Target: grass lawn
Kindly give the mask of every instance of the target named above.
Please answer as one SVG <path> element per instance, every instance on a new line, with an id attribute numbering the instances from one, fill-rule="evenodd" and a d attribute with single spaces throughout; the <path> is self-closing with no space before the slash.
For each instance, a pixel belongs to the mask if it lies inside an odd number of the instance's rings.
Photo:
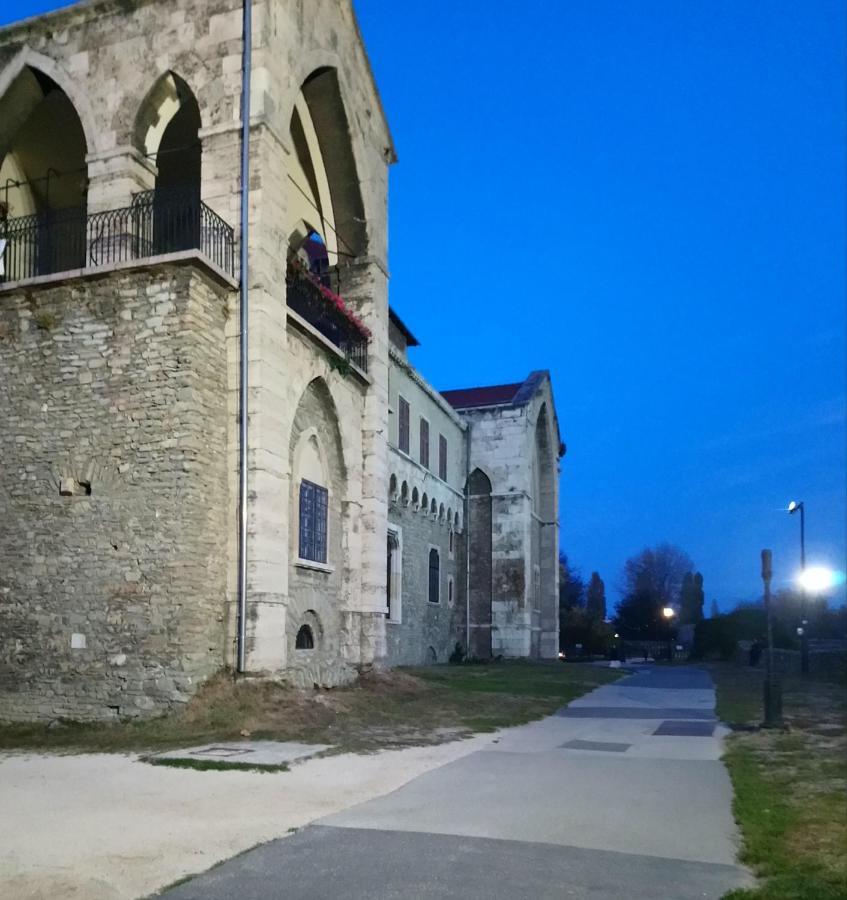
<path id="1" fill-rule="evenodd" d="M 846 684 L 790 677 L 783 680 L 784 730 L 738 730 L 729 739 L 725 758 L 735 790 L 734 811 L 744 838 L 743 860 L 763 879 L 760 887 L 727 895 L 734 900 L 841 900 L 847 899 L 847 688 Z M 718 716 L 740 728 L 757 725 L 762 719 L 762 671 L 717 664 L 708 666 L 717 685 Z"/>
<path id="2" fill-rule="evenodd" d="M 299 691 L 266 681 L 235 681 L 224 674 L 207 683 L 181 713 L 148 721 L 87 725 L 64 723 L 58 726 L 10 724 L 0 726 L 0 750 L 36 750 L 124 752 L 182 747 L 215 741 L 253 739 L 298 741 L 331 744 L 337 749 L 364 752 L 415 745 L 433 744 L 530 721 L 548 714 L 586 692 L 620 677 L 620 671 L 580 664 L 503 662 L 484 665 L 439 666 L 371 673 L 350 687 L 318 691 Z"/>

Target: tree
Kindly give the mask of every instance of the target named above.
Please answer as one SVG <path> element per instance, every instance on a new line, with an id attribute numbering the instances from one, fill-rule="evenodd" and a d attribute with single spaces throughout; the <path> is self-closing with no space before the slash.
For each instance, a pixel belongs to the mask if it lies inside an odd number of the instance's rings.
<path id="1" fill-rule="evenodd" d="M 710 618 L 715 618 L 720 615 L 720 611 L 716 600 L 714 599 L 711 601 Z"/>
<path id="2" fill-rule="evenodd" d="M 679 604 L 680 608 L 679 619 L 679 624 L 696 624 L 703 620 L 703 608 L 705 600 L 703 586 L 703 577 L 699 572 L 693 573 L 689 571 L 685 574 L 681 588 Z"/>
<path id="3" fill-rule="evenodd" d="M 678 547 L 668 543 L 664 543 L 652 548 L 645 548 L 638 555 L 627 560 L 624 567 L 622 592 L 624 596 L 633 595 L 639 591 L 648 591 L 655 599 L 660 607 L 672 605 L 678 602 L 685 574 L 694 571 L 694 564 L 688 555 Z"/>
<path id="4" fill-rule="evenodd" d="M 578 569 L 569 565 L 567 554 L 561 554 L 559 560 L 559 604 L 560 612 L 575 608 L 582 608 L 585 604 L 585 586 Z"/>
<path id="5" fill-rule="evenodd" d="M 694 565 L 686 553 L 674 545 L 665 543 L 652 548 L 647 548 L 625 562 L 623 577 L 623 598 L 617 605 L 615 622 L 618 630 L 623 636 L 633 639 L 669 639 L 673 626 L 663 617 L 663 608 L 678 603 L 685 575 L 693 571 Z"/>
<path id="6" fill-rule="evenodd" d="M 589 618 L 596 622 L 603 622 L 606 617 L 606 609 L 605 586 L 603 581 L 595 570 L 591 575 L 586 594 L 586 612 Z"/>

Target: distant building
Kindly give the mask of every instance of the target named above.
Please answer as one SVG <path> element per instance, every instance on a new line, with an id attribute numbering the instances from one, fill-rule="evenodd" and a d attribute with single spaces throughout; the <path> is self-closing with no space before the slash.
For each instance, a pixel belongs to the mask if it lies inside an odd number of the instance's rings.
<path id="1" fill-rule="evenodd" d="M 351 6 L 338 0 L 254 2 L 250 183 L 247 522 L 244 643 L 239 649 L 239 273 L 241 0 L 92 0 L 0 30 L 0 241 L 5 241 L 0 297 L 0 718 L 104 718 L 155 714 L 186 702 L 202 681 L 244 655 L 245 670 L 308 686 L 345 684 L 363 666 L 446 661 L 457 642 L 473 656 L 554 657 L 557 651 L 558 461 L 562 451 L 549 374 L 537 371 L 521 383 L 438 394 L 408 362 L 413 334 L 388 307 L 386 185 L 394 149 Z"/>

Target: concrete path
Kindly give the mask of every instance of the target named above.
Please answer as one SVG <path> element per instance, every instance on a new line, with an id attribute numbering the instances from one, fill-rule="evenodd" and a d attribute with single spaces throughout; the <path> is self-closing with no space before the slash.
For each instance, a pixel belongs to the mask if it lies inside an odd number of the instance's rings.
<path id="1" fill-rule="evenodd" d="M 730 889 L 752 883 L 747 872 L 736 864 L 737 836 L 731 812 L 732 788 L 720 758 L 724 731 L 714 718 L 714 690 L 707 674 L 697 669 L 645 666 L 618 683 L 599 688 L 548 719 L 503 732 L 485 747 L 418 777 L 391 794 L 327 817 L 289 838 L 264 845 L 164 894 L 170 900 L 221 900 L 235 896 L 242 900 L 344 898 L 590 898 L 614 900 L 717 898 Z"/>

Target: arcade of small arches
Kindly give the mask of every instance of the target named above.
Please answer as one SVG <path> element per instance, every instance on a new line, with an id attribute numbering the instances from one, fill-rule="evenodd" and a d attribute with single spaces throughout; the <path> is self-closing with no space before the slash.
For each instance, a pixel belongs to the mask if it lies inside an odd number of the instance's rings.
<path id="1" fill-rule="evenodd" d="M 430 498 L 426 492 L 421 493 L 416 486 L 412 487 L 411 493 L 407 479 L 399 482 L 396 474 L 391 473 L 389 484 L 389 499 L 392 504 L 408 508 L 414 513 L 418 513 L 441 524 L 446 524 L 452 531 L 461 532 L 461 516 L 458 510 L 454 512 L 453 507 L 445 507 L 445 503 L 439 503 L 434 497 Z"/>

